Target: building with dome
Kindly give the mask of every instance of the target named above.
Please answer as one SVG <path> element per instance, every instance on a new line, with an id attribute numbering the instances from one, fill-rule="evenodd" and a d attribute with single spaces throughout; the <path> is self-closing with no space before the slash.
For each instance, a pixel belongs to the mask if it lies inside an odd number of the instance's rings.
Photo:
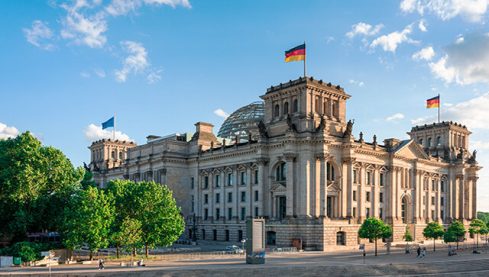
<path id="1" fill-rule="evenodd" d="M 162 137 L 151 135 L 143 146 L 121 141 L 103 140 L 91 144 L 91 167 L 96 182 L 103 187 L 111 179 L 150 180 L 167 185 L 171 188 L 187 222 L 185 236 L 191 239 L 237 242 L 247 237 L 245 223 L 248 218 L 259 217 L 266 219 L 266 241 L 268 246 L 286 247 L 299 242 L 306 249 L 328 251 L 342 247 L 355 247 L 364 241 L 358 238 L 358 229 L 366 217 L 378 217 L 393 227 L 392 241 L 401 241 L 408 228 L 416 241 L 423 240 L 422 230 L 428 222 L 436 221 L 446 225 L 457 219 L 468 225 L 471 219 L 476 218 L 477 173 L 480 169 L 474 152 L 469 152 L 470 131 L 463 125 L 453 122 L 445 122 L 413 127 L 408 133 L 411 139 L 403 140 L 389 138 L 379 142 L 375 136 L 368 141 L 361 133 L 354 137 L 354 122 L 346 117 L 346 105 L 350 96 L 342 87 L 314 79 L 301 78 L 268 88 L 260 98 L 264 101 L 250 104 L 239 109 L 226 120 L 216 136 L 212 124 L 197 121 L 194 133 L 174 134 Z"/>

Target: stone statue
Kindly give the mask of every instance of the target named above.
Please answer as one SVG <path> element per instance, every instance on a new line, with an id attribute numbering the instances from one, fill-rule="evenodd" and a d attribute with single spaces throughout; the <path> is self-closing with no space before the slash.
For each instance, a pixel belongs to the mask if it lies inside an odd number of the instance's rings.
<path id="1" fill-rule="evenodd" d="M 363 143 L 364 141 L 363 136 L 363 132 L 360 132 L 359 135 L 359 141 Z"/>
<path id="2" fill-rule="evenodd" d="M 476 160 L 477 150 L 474 150 L 472 154 L 472 159 L 475 161 Z"/>
<path id="3" fill-rule="evenodd" d="M 263 121 L 261 119 L 259 123 L 258 122 L 258 126 L 259 132 L 261 137 L 265 138 L 269 138 L 268 131 L 267 133 L 266 127 Z"/>
<path id="4" fill-rule="evenodd" d="M 292 123 L 292 120 L 290 114 L 288 114 L 287 117 L 287 124 L 289 128 L 289 130 L 291 130 L 295 132 L 297 132 L 297 130 L 296 125 Z"/>
<path id="5" fill-rule="evenodd" d="M 85 171 L 90 172 L 91 172 L 91 170 L 89 166 L 84 162 L 83 163 L 83 164 Z"/>
<path id="6" fill-rule="evenodd" d="M 346 129 L 343 135 L 343 138 L 350 137 L 352 134 L 352 130 L 354 122 L 354 120 L 349 120 L 347 124 Z"/>
<path id="7" fill-rule="evenodd" d="M 324 116 L 321 116 L 320 123 L 316 128 L 316 132 L 320 132 L 319 131 L 324 129 L 325 125 L 325 120 Z"/>

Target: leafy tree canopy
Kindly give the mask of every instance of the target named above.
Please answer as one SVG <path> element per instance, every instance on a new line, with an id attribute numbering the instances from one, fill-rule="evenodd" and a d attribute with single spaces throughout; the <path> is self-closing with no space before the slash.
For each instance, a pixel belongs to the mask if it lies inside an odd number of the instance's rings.
<path id="1" fill-rule="evenodd" d="M 35 232 L 47 230 L 56 231 L 61 224 L 61 210 L 66 204 L 69 195 L 78 188 L 83 172 L 82 168 L 75 169 L 71 163 L 61 151 L 52 147 L 42 146 L 40 141 L 33 136 L 28 131 L 12 139 L 0 140 L 0 211 L 0 235 L 19 241 L 25 238 L 27 232 Z"/>
<path id="2" fill-rule="evenodd" d="M 441 238 L 444 234 L 444 230 L 442 226 L 437 222 L 431 222 L 424 228 L 423 233 L 424 237 L 431 239 L 436 239 Z"/>

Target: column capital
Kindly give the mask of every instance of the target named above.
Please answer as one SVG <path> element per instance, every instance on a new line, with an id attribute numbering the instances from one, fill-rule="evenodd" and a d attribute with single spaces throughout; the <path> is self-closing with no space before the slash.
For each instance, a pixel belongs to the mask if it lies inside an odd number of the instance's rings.
<path id="1" fill-rule="evenodd" d="M 284 157 L 287 162 L 294 162 L 297 156 L 297 154 L 293 153 L 284 153 Z"/>

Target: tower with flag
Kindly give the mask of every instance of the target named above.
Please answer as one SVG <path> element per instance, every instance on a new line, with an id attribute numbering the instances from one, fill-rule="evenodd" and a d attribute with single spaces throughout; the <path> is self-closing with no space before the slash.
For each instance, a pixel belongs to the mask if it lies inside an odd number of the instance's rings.
<path id="1" fill-rule="evenodd" d="M 302 61 L 303 61 L 304 67 L 304 77 L 306 77 L 306 46 L 305 41 L 303 44 L 295 47 L 289 50 L 285 51 L 285 62 Z"/>
<path id="2" fill-rule="evenodd" d="M 116 115 L 114 114 L 115 115 L 106 121 L 102 123 L 102 130 L 112 127 L 114 129 L 112 130 L 113 136 L 113 140 L 115 140 L 116 124 Z"/>
<path id="3" fill-rule="evenodd" d="M 433 108 L 438 108 L 438 123 L 440 123 L 440 96 L 439 94 L 436 96 L 426 100 L 426 106 L 428 109 Z"/>

